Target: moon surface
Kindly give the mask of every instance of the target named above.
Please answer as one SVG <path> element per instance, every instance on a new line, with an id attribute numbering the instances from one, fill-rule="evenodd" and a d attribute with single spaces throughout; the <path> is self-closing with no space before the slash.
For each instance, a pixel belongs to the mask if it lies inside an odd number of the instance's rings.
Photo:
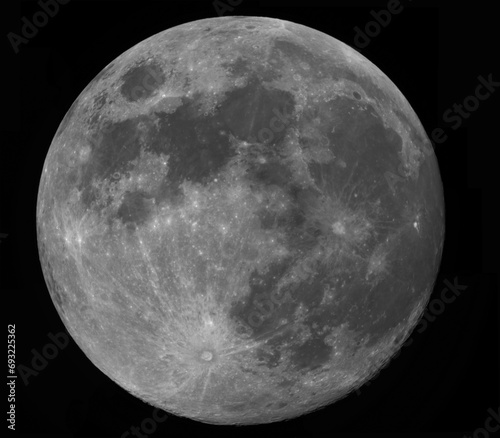
<path id="1" fill-rule="evenodd" d="M 172 413 L 210 424 L 262 424 L 292 418 L 337 401 L 365 383 L 397 352 L 419 320 L 432 290 L 441 258 L 444 230 L 444 204 L 439 169 L 424 129 L 404 96 L 378 68 L 350 47 L 321 32 L 288 21 L 258 17 L 225 17 L 195 21 L 161 32 L 131 48 L 105 67 L 78 97 L 59 126 L 46 158 L 40 182 L 37 210 L 37 230 L 40 258 L 50 295 L 68 331 L 90 360 L 116 383 L 144 401 Z"/>

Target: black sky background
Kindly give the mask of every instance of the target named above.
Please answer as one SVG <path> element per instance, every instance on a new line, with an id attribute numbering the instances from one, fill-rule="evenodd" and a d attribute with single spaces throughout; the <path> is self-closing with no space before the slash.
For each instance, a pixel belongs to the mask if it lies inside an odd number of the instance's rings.
<path id="1" fill-rule="evenodd" d="M 170 415 L 150 437 L 206 436 L 237 437 L 271 436 L 276 437 L 434 436 L 458 438 L 484 425 L 489 409 L 499 407 L 498 276 L 497 234 L 498 218 L 493 209 L 498 202 L 498 165 L 493 156 L 498 146 L 498 90 L 455 130 L 442 119 L 444 112 L 474 92 L 480 75 L 500 81 L 498 65 L 498 26 L 489 3 L 473 2 L 442 4 L 438 2 L 402 0 L 403 10 L 362 49 L 355 47 L 355 26 L 362 28 L 373 19 L 369 12 L 387 8 L 387 1 L 244 1 L 227 15 L 271 16 L 303 24 L 325 32 L 357 49 L 388 75 L 409 101 L 428 133 L 441 126 L 449 137 L 435 148 L 445 189 L 446 205 L 446 240 L 440 272 L 432 298 L 439 298 L 448 279 L 468 288 L 420 333 L 414 331 L 411 344 L 366 387 L 325 409 L 287 422 L 251 427 L 212 426 Z M 171 1 L 145 2 L 72 0 L 15 55 L 5 35 L 11 31 L 20 34 L 21 16 L 31 17 L 40 9 L 36 2 L 10 2 L 2 7 L 2 152 L 0 156 L 0 234 L 0 286 L 5 302 L 5 325 L 15 323 L 17 364 L 30 366 L 34 349 L 40 351 L 49 342 L 48 334 L 66 331 L 51 301 L 41 271 L 36 242 L 35 217 L 38 185 L 45 156 L 61 119 L 82 90 L 109 62 L 143 39 L 178 24 L 218 15 L 211 1 Z M 18 377 L 16 389 L 17 431 L 11 435 L 41 437 L 118 437 L 153 413 L 153 408 L 127 393 L 96 368 L 72 340 L 37 376 L 30 376 L 27 387 Z"/>

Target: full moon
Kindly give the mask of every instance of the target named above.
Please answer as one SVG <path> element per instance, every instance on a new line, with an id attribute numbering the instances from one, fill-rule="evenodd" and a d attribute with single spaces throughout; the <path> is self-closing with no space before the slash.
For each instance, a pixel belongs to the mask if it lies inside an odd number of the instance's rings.
<path id="1" fill-rule="evenodd" d="M 441 259 L 444 231 L 444 205 L 441 179 L 430 141 L 410 104 L 385 74 L 351 47 L 317 30 L 283 20 L 258 17 L 222 17 L 192 22 L 161 32 L 132 47 L 105 67 L 76 99 L 57 130 L 44 163 L 37 201 L 37 236 L 41 264 L 51 298 L 69 333 L 95 366 L 137 398 L 176 415 L 214 424 L 260 424 L 293 418 L 335 402 L 361 386 L 392 358 L 417 324 L 432 291 Z"/>

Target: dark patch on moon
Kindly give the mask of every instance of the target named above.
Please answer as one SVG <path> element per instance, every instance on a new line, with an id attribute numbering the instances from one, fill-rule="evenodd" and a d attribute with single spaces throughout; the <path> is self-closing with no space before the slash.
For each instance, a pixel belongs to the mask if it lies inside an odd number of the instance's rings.
<path id="1" fill-rule="evenodd" d="M 246 86 L 232 91 L 228 96 L 224 105 L 219 108 L 222 118 L 232 134 L 238 139 L 252 143 L 258 142 L 267 144 L 272 149 L 281 144 L 285 136 L 286 129 L 292 122 L 291 118 L 286 118 L 286 115 L 291 114 L 295 104 L 293 96 L 285 91 L 267 89 L 258 81 L 252 79 Z"/>
<path id="2" fill-rule="evenodd" d="M 249 170 L 250 178 L 251 183 L 255 183 L 261 186 L 277 186 L 285 190 L 292 180 L 292 171 L 286 164 L 276 159 L 270 159 L 269 161 L 262 163 L 255 161 L 249 164 Z"/>
<path id="3" fill-rule="evenodd" d="M 220 171 L 229 161 L 235 152 L 232 147 L 229 136 L 224 131 L 225 125 L 218 115 L 199 116 L 193 124 L 193 107 L 198 105 L 197 99 L 191 100 L 185 99 L 185 103 L 172 114 L 156 113 L 158 120 L 158 131 L 151 137 L 150 148 L 156 152 L 161 151 L 169 155 L 169 170 L 160 190 L 157 201 L 173 200 L 180 194 L 179 186 L 185 181 L 204 184 L 212 177 L 217 175 Z"/>
<path id="4" fill-rule="evenodd" d="M 297 43 L 285 39 L 279 38 L 275 38 L 273 45 L 273 51 L 279 51 L 286 58 L 293 61 L 297 64 L 301 62 L 305 62 L 311 65 L 318 66 L 318 62 L 320 59 L 317 54 L 312 53 L 312 52 L 303 46 Z"/>
<path id="5" fill-rule="evenodd" d="M 291 361 L 295 369 L 304 370 L 313 370 L 320 367 L 329 361 L 332 350 L 332 347 L 324 343 L 325 334 L 324 336 L 315 337 L 292 349 Z"/>
<path id="6" fill-rule="evenodd" d="M 256 349 L 256 355 L 257 359 L 263 363 L 266 367 L 271 368 L 275 368 L 280 363 L 281 357 L 281 352 L 276 348 L 261 348 Z M 267 346 L 267 341 L 266 344 Z"/>
<path id="7" fill-rule="evenodd" d="M 131 102 L 133 102 L 150 97 L 165 81 L 166 77 L 160 64 L 153 61 L 149 61 L 140 64 L 128 70 L 122 77 L 123 83 L 120 89 L 121 92 L 124 97 Z"/>
<path id="8" fill-rule="evenodd" d="M 387 196 L 388 183 L 385 176 L 388 171 L 398 174 L 398 168 L 401 162 L 399 156 L 402 145 L 402 139 L 392 128 L 384 126 L 383 121 L 371 105 L 367 106 L 347 98 L 336 98 L 335 106 L 330 109 L 338 118 L 338 122 L 327 136 L 330 143 L 335 149 L 335 155 L 347 166 L 339 167 L 336 162 L 326 163 L 309 163 L 308 167 L 311 175 L 318 187 L 324 188 L 341 197 L 346 204 L 351 206 L 358 202 L 353 195 L 357 190 L 359 199 L 375 202 L 379 198 L 382 209 L 398 217 L 398 211 L 402 209 L 402 205 L 397 198 Z"/>
<path id="9" fill-rule="evenodd" d="M 317 262 L 313 264 L 312 263 L 309 271 L 306 270 L 304 274 L 304 280 L 297 285 L 293 294 L 294 300 L 304 305 L 308 311 L 313 311 L 318 308 L 320 308 L 320 304 L 322 300 L 325 287 L 329 273 L 325 266 L 319 262 Z"/>
<path id="10" fill-rule="evenodd" d="M 221 65 L 229 72 L 229 73 L 232 78 L 236 78 L 245 77 L 248 73 L 254 66 L 247 60 L 239 56 L 234 62 L 230 63 L 225 63 Z"/>
<path id="11" fill-rule="evenodd" d="M 276 222 L 285 233 L 287 246 L 293 251 L 298 251 L 301 253 L 305 253 L 318 246 L 319 241 L 324 231 L 319 224 L 310 220 L 310 215 L 311 209 L 317 202 L 318 193 L 308 188 L 304 189 L 296 186 L 292 186 L 287 190 L 292 200 L 292 207 L 286 215 L 278 217 Z"/>
<path id="12" fill-rule="evenodd" d="M 153 197 L 144 192 L 138 191 L 134 192 L 126 192 L 123 200 L 116 214 L 116 218 L 120 220 L 125 225 L 134 229 L 144 224 L 151 215 L 154 205 Z"/>
<path id="13" fill-rule="evenodd" d="M 235 154 L 230 139 L 230 135 L 249 141 L 255 140 L 265 127 L 269 130 L 269 120 L 275 117 L 273 109 L 287 115 L 293 105 L 293 98 L 287 93 L 276 90 L 269 91 L 256 83 L 252 83 L 246 87 L 228 92 L 225 99 L 219 106 L 215 114 L 200 115 L 198 109 L 202 96 L 198 95 L 190 99 L 183 98 L 183 103 L 173 114 L 155 113 L 159 121 L 158 131 L 150 141 L 150 149 L 157 151 L 161 149 L 170 155 L 168 176 L 162 187 L 158 200 L 172 200 L 180 196 L 179 186 L 185 180 L 195 183 L 205 183 L 212 177 L 216 176 Z M 277 145 L 282 142 L 285 130 L 283 125 L 282 132 L 273 132 L 273 136 L 270 140 L 270 145 Z M 165 145 L 175 145 L 176 147 L 165 147 Z"/>
<path id="14" fill-rule="evenodd" d="M 232 307 L 229 313 L 230 317 L 243 322 L 246 325 L 252 327 L 252 339 L 260 338 L 267 333 L 271 334 L 273 329 L 277 324 L 281 315 L 287 316 L 290 310 L 290 305 L 294 306 L 297 305 L 286 300 L 286 295 L 289 291 L 283 290 L 278 293 L 276 287 L 280 280 L 289 268 L 289 260 L 283 260 L 285 261 L 272 263 L 267 267 L 265 272 L 259 272 L 255 270 L 251 273 L 249 281 L 250 293 L 244 300 L 233 303 Z M 278 300 L 282 302 L 278 306 L 273 302 Z"/>
<path id="15" fill-rule="evenodd" d="M 88 207 L 98 199 L 98 194 L 92 184 L 92 181 L 101 181 L 112 176 L 116 172 L 124 172 L 133 168 L 132 161 L 138 157 L 141 149 L 140 132 L 138 128 L 139 123 L 147 121 L 147 117 L 141 116 L 139 117 L 106 124 L 101 131 L 99 136 L 95 140 L 89 161 L 83 165 L 82 177 L 80 183 L 80 188 L 82 191 L 82 203 Z"/>

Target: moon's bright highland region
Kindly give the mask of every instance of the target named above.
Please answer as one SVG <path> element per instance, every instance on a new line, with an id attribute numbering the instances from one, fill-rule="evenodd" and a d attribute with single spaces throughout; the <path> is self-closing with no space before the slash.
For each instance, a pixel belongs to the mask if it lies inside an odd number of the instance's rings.
<path id="1" fill-rule="evenodd" d="M 421 123 L 400 91 L 379 69 L 352 48 L 323 33 L 285 20 L 254 17 L 224 17 L 187 23 L 152 36 L 114 59 L 81 93 L 61 123 L 46 157 L 39 189 L 37 212 L 37 229 L 40 258 L 50 295 L 68 331 L 95 365 L 123 388 L 146 402 L 166 411 L 207 423 L 258 424 L 292 418 L 334 402 L 365 383 L 398 351 L 422 314 L 434 284 L 441 257 L 444 231 L 444 201 L 437 162 Z"/>

